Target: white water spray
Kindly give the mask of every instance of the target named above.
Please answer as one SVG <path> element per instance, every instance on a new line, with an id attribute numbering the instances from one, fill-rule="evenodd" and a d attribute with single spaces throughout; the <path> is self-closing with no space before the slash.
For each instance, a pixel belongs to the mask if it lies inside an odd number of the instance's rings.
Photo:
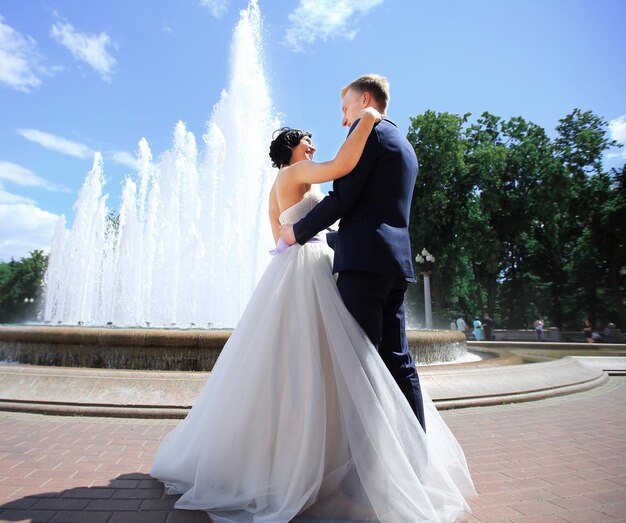
<path id="1" fill-rule="evenodd" d="M 235 28 L 231 50 L 231 72 L 229 85 L 214 108 L 203 139 L 205 146 L 200 158 L 194 136 L 181 121 L 176 125 L 172 147 L 155 162 L 146 140 L 139 141 L 137 176 L 125 180 L 118 216 L 111 216 L 103 192 L 103 164 L 101 156 L 97 154 L 74 207 L 75 217 L 71 230 L 66 233 L 64 216 L 60 221 L 52 244 L 46 276 L 44 320 L 53 323 L 96 325 L 112 324 L 122 326 L 163 326 L 234 327 L 270 258 L 268 251 L 273 245 L 267 214 L 268 195 L 275 173 L 268 157 L 269 143 L 280 122 L 273 110 L 262 62 L 260 37 L 261 21 L 257 0 L 252 0 Z"/>

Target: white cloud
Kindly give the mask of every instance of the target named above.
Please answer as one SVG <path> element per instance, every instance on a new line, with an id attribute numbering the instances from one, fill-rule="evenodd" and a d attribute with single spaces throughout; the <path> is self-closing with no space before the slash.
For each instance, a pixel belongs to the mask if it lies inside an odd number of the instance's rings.
<path id="1" fill-rule="evenodd" d="M 0 203 L 0 260 L 7 261 L 13 258 L 17 259 L 28 256 L 31 251 L 38 249 L 48 252 L 59 216 L 41 209 L 32 204 L 24 203 L 16 203 L 10 204 Z"/>
<path id="2" fill-rule="evenodd" d="M 79 142 L 75 142 L 54 134 L 34 129 L 18 129 L 17 132 L 23 137 L 48 149 L 64 154 L 83 159 L 88 159 L 92 158 L 96 151 L 88 146 Z M 138 161 L 135 156 L 125 151 L 120 151 L 114 150 L 105 153 L 105 159 L 109 159 L 118 164 L 134 169 L 138 169 Z M 50 189 L 53 190 L 64 190 L 62 189 Z M 2 177 L 0 172 L 0 179 Z"/>
<path id="3" fill-rule="evenodd" d="M 4 190 L 2 183 L 0 183 L 0 204 L 5 203 L 11 204 L 16 203 L 25 203 L 34 204 L 35 202 L 30 198 L 8 192 Z"/>
<path id="4" fill-rule="evenodd" d="M 43 58 L 36 50 L 36 42 L 32 37 L 23 35 L 4 22 L 4 18 L 0 14 L 0 82 L 16 90 L 26 93 L 37 87 L 42 83 L 41 76 L 50 75 L 58 71 L 60 67 L 46 67 L 41 64 Z"/>
<path id="5" fill-rule="evenodd" d="M 114 151 L 110 153 L 110 158 L 116 163 L 134 169 L 138 169 L 139 163 L 136 157 L 129 153 L 125 151 Z"/>
<path id="6" fill-rule="evenodd" d="M 623 153 L 607 153 L 607 158 L 609 159 L 618 158 L 622 158 L 626 159 L 626 151 L 621 152 Z"/>
<path id="7" fill-rule="evenodd" d="M 626 115 L 622 115 L 617 118 L 610 121 L 609 124 L 609 129 L 611 134 L 611 138 L 623 144 L 626 143 Z"/>
<path id="8" fill-rule="evenodd" d="M 341 37 L 351 40 L 356 36 L 357 30 L 353 24 L 359 16 L 365 15 L 385 0 L 300 0 L 298 7 L 288 16 L 291 24 L 286 33 L 284 43 L 294 51 L 302 51 L 306 45 L 311 44 L 319 39 L 325 41 Z"/>
<path id="9" fill-rule="evenodd" d="M 616 141 L 622 144 L 623 148 L 621 152 L 615 153 L 608 153 L 607 156 L 609 159 L 621 157 L 621 158 L 626 159 L 626 147 L 624 147 L 626 144 L 626 115 L 622 115 L 614 119 L 609 122 L 609 130 L 611 135 L 611 139 Z"/>
<path id="10" fill-rule="evenodd" d="M 221 18 L 227 11 L 228 4 L 228 0 L 199 0 L 200 5 L 208 9 L 211 15 L 217 18 Z"/>
<path id="11" fill-rule="evenodd" d="M 52 183 L 40 177 L 30 170 L 17 164 L 0 160 L 0 180 L 8 181 L 21 186 L 42 188 L 50 191 L 69 192 L 69 189 Z"/>
<path id="12" fill-rule="evenodd" d="M 84 159 L 93 156 L 94 151 L 86 145 L 72 141 L 56 135 L 35 129 L 18 129 L 17 131 L 21 136 L 46 148 L 64 154 Z"/>
<path id="13" fill-rule="evenodd" d="M 50 32 L 51 36 L 70 51 L 76 60 L 85 62 L 98 72 L 104 81 L 110 82 L 112 74 L 117 63 L 108 50 L 109 46 L 114 47 L 108 34 L 105 31 L 97 35 L 92 35 L 76 31 L 72 25 L 66 22 L 60 22 L 53 25 Z"/>

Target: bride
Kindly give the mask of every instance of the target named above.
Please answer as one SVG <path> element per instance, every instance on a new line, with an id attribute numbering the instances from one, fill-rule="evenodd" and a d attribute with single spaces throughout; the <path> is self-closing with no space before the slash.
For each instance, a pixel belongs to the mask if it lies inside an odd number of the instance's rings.
<path id="1" fill-rule="evenodd" d="M 343 304 L 332 273 L 332 251 L 320 236 L 303 245 L 286 246 L 279 241 L 273 257 L 188 416 L 164 438 L 154 460 L 151 475 L 164 483 L 168 494 L 181 494 L 175 508 L 207 511 L 214 522 L 244 523 L 317 522 L 380 522 L 384 523 L 451 522 L 470 510 L 464 498 L 476 495 L 462 449 L 423 390 L 428 434 L 422 427 L 373 345 Z M 284 128 L 272 143 L 269 154 L 279 171 L 270 195 L 270 218 L 275 240 L 281 223 L 295 223 L 322 199 L 322 195 L 311 191 L 311 185 L 345 176 L 357 163 L 372 128 L 382 116 L 372 107 L 361 112 L 361 119 L 332 162 L 313 163 L 314 148 L 310 133 Z"/>

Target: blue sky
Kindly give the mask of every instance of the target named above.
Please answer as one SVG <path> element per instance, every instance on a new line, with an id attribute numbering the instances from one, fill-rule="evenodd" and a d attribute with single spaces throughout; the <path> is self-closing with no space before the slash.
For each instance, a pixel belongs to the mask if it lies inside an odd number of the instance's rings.
<path id="1" fill-rule="evenodd" d="M 576 107 L 596 112 L 610 122 L 613 137 L 626 142 L 626 67 L 623 56 L 626 45 L 626 0 L 516 0 L 437 0 L 258 0 L 264 20 L 264 58 L 274 105 L 287 125 L 309 129 L 318 148 L 317 160 L 330 159 L 346 135 L 341 126 L 339 89 L 360 74 L 373 71 L 388 76 L 393 94 L 388 114 L 406 132 L 410 118 L 429 109 L 477 115 L 486 110 L 506 118 L 519 115 L 545 127 L 551 135 L 558 121 Z M 174 125 L 181 119 L 199 139 L 222 89 L 228 85 L 231 34 L 248 0 L 92 0 L 3 0 L 0 7 L 0 261 L 21 257 L 37 247 L 47 251 L 58 216 L 64 213 L 71 226 L 74 202 L 96 151 L 103 153 L 110 208 L 117 207 L 124 177 L 134 172 L 133 161 L 139 138 L 146 137 L 155 156 L 170 147 Z M 619 167 L 626 161 L 624 148 L 611 151 L 604 165 Z"/>

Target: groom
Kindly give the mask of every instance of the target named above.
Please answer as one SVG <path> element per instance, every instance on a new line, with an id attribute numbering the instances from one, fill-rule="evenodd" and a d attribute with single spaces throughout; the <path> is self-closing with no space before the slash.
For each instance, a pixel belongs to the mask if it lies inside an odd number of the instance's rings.
<path id="1" fill-rule="evenodd" d="M 333 272 L 338 273 L 337 285 L 346 307 L 368 335 L 411 406 L 423 428 L 425 423 L 419 378 L 408 347 L 405 329 L 404 297 L 408 281 L 414 281 L 414 276 L 408 230 L 410 206 L 418 169 L 417 159 L 413 148 L 391 120 L 384 116 L 371 133 L 359 162 L 351 173 L 333 182 L 333 191 L 298 223 L 281 226 L 281 236 L 286 243 L 305 243 L 317 233 L 341 218 L 336 239 Z M 356 79 L 342 90 L 342 124 L 352 130 L 361 110 L 370 106 L 384 115 L 389 101 L 389 86 L 385 77 L 369 74 Z"/>

